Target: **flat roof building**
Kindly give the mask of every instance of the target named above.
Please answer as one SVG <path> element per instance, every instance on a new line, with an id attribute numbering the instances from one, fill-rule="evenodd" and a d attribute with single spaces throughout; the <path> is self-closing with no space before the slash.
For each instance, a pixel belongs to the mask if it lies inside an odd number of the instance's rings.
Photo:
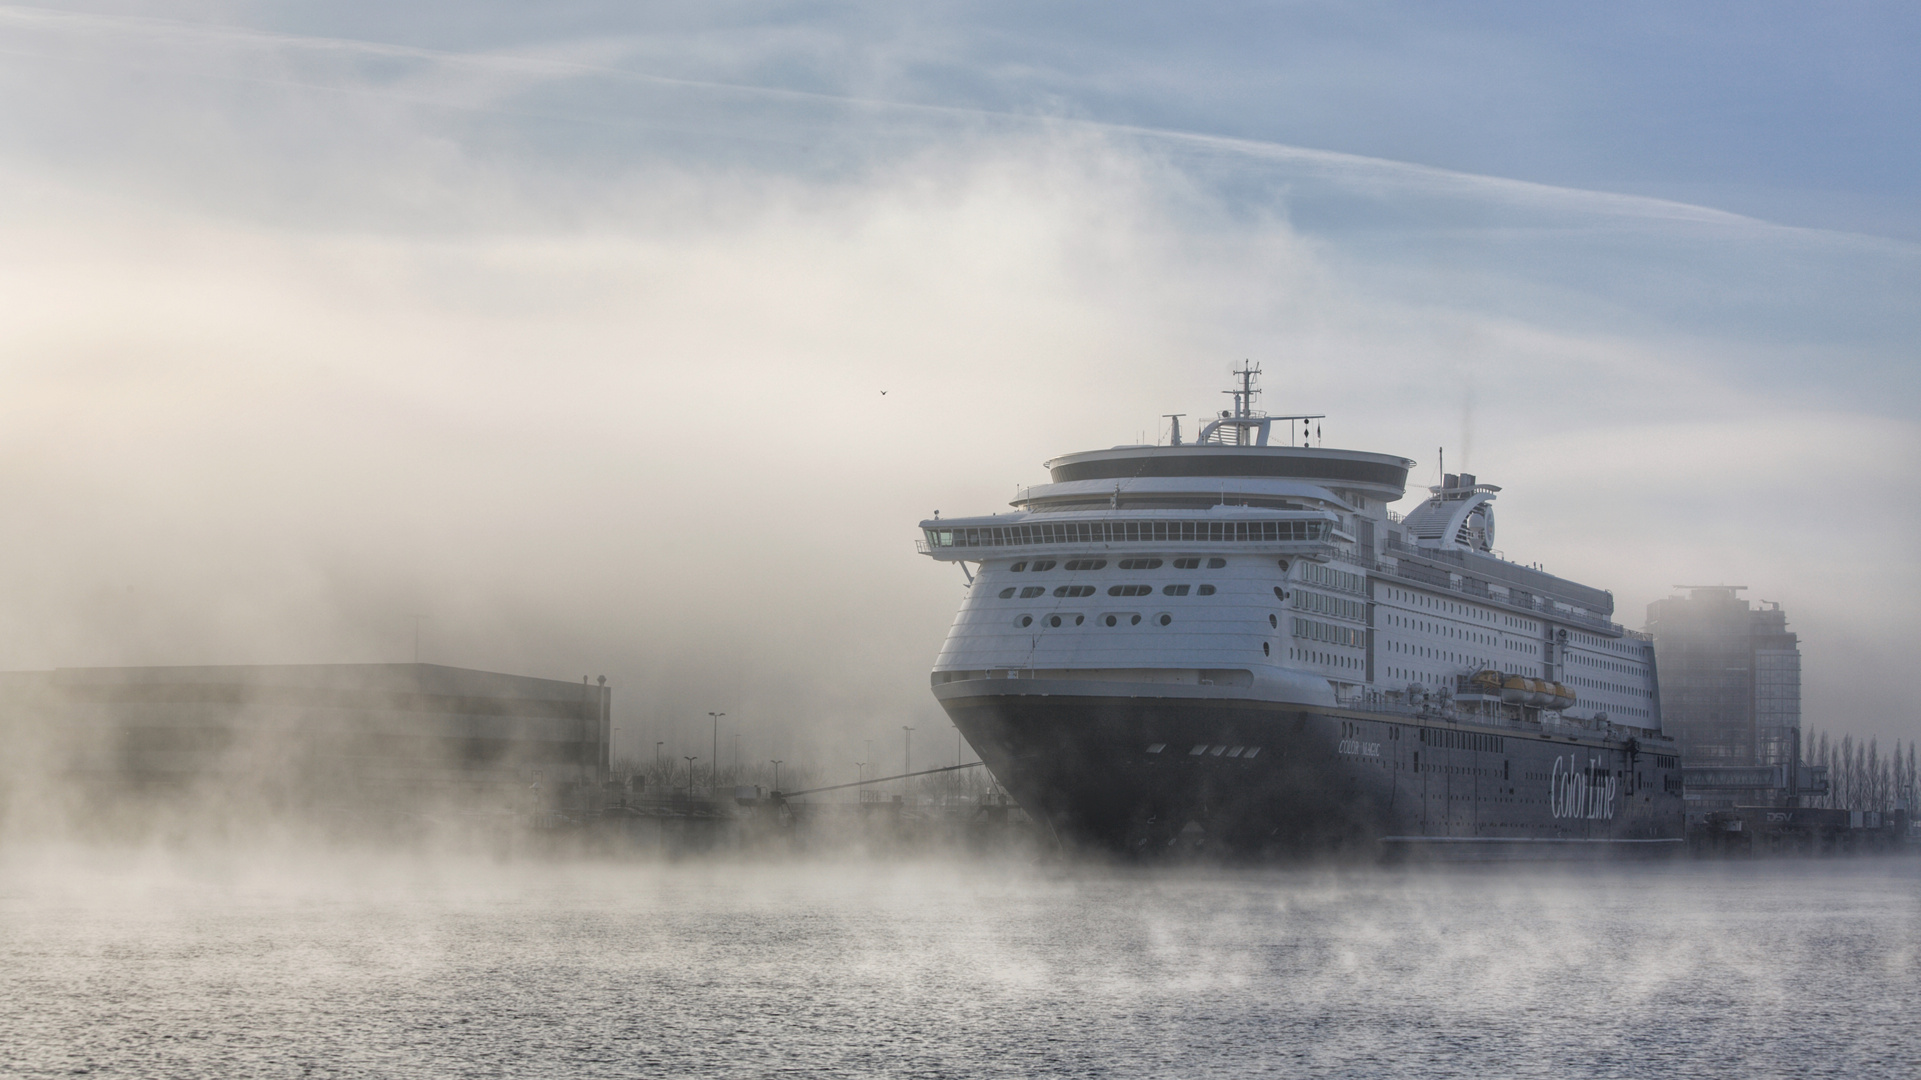
<path id="1" fill-rule="evenodd" d="M 604 685 L 525 677 L 425 664 L 80 668 L 0 673 L 0 732 L 8 749 L 0 783 L 22 792 L 194 792 L 231 798 L 258 797 L 272 805 L 465 799 L 534 786 L 596 785 L 608 766 L 611 691 Z"/>

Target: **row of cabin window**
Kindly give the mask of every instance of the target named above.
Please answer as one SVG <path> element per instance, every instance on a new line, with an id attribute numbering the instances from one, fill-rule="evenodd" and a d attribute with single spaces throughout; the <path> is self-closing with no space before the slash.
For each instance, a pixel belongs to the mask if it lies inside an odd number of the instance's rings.
<path id="1" fill-rule="evenodd" d="M 1169 596 L 1187 596 L 1192 591 L 1201 596 L 1215 595 L 1217 590 L 1213 584 L 1202 584 L 1197 587 L 1186 584 L 1172 584 L 1162 587 L 1162 594 Z M 1147 596 L 1153 593 L 1153 586 L 1146 584 L 1111 585 L 1107 590 L 1108 596 L 1121 597 Z M 1041 586 L 1010 587 L 1001 590 L 998 595 L 1001 599 L 1021 598 L 1030 599 L 1046 594 L 1046 588 Z M 1061 598 L 1077 598 L 1095 595 L 1096 587 L 1089 585 L 1066 585 L 1054 588 L 1053 596 Z"/>
<path id="2" fill-rule="evenodd" d="M 1220 569 L 1226 566 L 1225 559 L 1217 557 L 1203 559 L 1199 556 L 1173 559 L 1173 566 L 1177 569 L 1198 569 L 1204 565 L 1209 569 Z M 1124 570 L 1154 570 L 1163 566 L 1163 560 L 1156 558 L 1119 559 L 1118 568 Z M 1073 559 L 1066 561 L 1063 569 L 1067 571 L 1090 571 L 1104 569 L 1107 565 L 1107 559 Z M 1016 562 L 1009 567 L 1009 572 L 1041 572 L 1053 569 L 1058 563 L 1054 560 L 1038 560 L 1032 562 L 1024 561 Z"/>
<path id="3" fill-rule="evenodd" d="M 1062 627 L 1069 619 L 1074 626 L 1084 625 L 1087 616 L 1083 614 L 1060 615 L 1056 614 L 1045 617 L 1045 625 L 1054 628 Z M 1128 625 L 1139 625 L 1143 619 L 1139 613 L 1115 613 L 1104 616 L 1103 621 L 1107 627 L 1116 627 L 1126 618 Z M 1027 614 L 1015 618 L 1015 625 L 1020 628 L 1030 628 L 1034 622 L 1034 616 Z M 1162 627 L 1171 625 L 1173 619 L 1170 613 L 1161 613 L 1153 617 L 1153 621 Z"/>
<path id="4" fill-rule="evenodd" d="M 1173 521 L 1060 522 L 1030 525 L 923 529 L 930 548 L 954 548 L 1056 544 L 1097 544 L 1127 542 L 1325 542 L 1333 524 L 1324 520 L 1250 521 Z"/>

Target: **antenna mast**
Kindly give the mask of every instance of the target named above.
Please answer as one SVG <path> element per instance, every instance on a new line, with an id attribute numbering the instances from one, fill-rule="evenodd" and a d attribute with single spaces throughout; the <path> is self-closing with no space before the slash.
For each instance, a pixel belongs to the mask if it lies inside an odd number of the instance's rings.
<path id="1" fill-rule="evenodd" d="M 1261 392 L 1252 385 L 1253 379 L 1261 374 L 1260 367 L 1244 360 L 1244 367 L 1231 372 L 1242 381 L 1241 389 L 1225 391 L 1234 398 L 1233 418 L 1239 420 L 1249 419 L 1255 414 L 1252 405 L 1253 398 Z M 1246 445 L 1249 441 L 1249 429 L 1243 425 L 1235 425 L 1236 445 Z"/>

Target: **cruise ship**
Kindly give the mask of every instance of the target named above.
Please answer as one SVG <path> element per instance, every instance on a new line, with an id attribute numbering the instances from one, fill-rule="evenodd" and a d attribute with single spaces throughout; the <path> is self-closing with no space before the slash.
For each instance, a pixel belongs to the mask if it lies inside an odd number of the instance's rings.
<path id="1" fill-rule="evenodd" d="M 1348 851 L 1494 858 L 1662 850 L 1682 839 L 1682 799 L 1676 746 L 1663 736 L 1652 641 L 1613 622 L 1612 594 L 1508 559 L 1495 546 L 1495 487 L 1470 474 L 1445 474 L 1405 516 L 1389 508 L 1406 497 L 1410 458 L 1321 446 L 1318 415 L 1270 416 L 1255 409 L 1257 366 L 1238 370 L 1232 404 L 1185 442 L 1175 414 L 1165 443 L 1072 453 L 1045 463 L 1050 481 L 1021 490 L 1009 513 L 921 521 L 923 554 L 962 566 L 967 591 L 930 676 L 934 695 L 1007 792 L 1063 842 L 1142 854 L 1195 847 L 1248 855 Z"/>

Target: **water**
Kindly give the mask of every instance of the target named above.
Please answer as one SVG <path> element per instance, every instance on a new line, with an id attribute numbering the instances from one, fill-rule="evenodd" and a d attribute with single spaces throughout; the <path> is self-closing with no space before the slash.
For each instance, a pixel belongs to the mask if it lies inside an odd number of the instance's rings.
<path id="1" fill-rule="evenodd" d="M 1921 1057 L 1921 860 L 1636 865 L 1559 869 L 1138 871 L 993 863 L 506 864 L 391 856 L 14 854 L 0 860 L 0 1072 L 15 1076 L 827 1076 L 1915 1076 Z"/>

